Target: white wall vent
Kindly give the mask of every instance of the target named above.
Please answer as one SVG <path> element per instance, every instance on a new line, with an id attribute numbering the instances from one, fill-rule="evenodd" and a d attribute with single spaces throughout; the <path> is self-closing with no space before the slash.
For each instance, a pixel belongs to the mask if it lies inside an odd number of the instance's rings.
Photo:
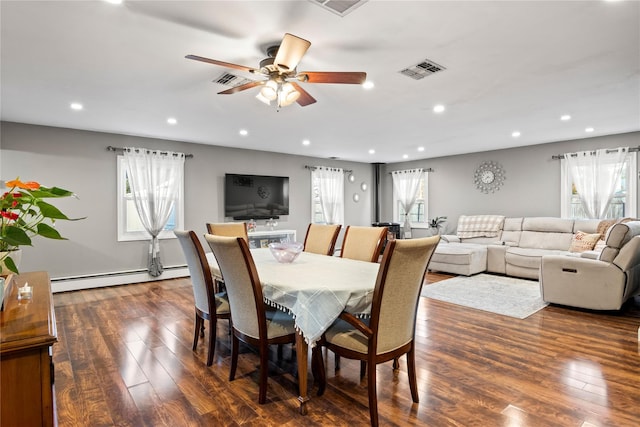
<path id="1" fill-rule="evenodd" d="M 253 81 L 253 80 L 238 76 L 225 72 L 220 76 L 212 81 L 218 84 L 232 87 L 236 87 Z"/>
<path id="2" fill-rule="evenodd" d="M 369 0 L 308 0 L 338 15 L 343 17 L 357 8 Z"/>
<path id="3" fill-rule="evenodd" d="M 414 66 L 401 70 L 400 73 L 408 76 L 414 79 L 418 80 L 438 72 L 445 70 L 446 68 L 430 60 L 426 59 L 422 61 Z"/>

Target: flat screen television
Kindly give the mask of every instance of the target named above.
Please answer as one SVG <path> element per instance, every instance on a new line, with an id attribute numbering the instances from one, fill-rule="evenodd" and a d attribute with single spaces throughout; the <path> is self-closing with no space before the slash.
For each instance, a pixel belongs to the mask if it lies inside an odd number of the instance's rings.
<path id="1" fill-rule="evenodd" d="M 289 177 L 236 174 L 225 174 L 224 200 L 225 216 L 238 220 L 279 218 L 280 215 L 289 215 Z"/>

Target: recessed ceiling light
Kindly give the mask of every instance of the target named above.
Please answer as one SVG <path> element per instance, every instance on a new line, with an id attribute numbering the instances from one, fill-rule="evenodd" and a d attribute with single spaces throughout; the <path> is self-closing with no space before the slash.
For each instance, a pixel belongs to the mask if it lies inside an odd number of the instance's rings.
<path id="1" fill-rule="evenodd" d="M 248 134 L 248 130 L 244 129 L 241 129 L 239 132 L 240 135 L 243 136 L 247 136 Z"/>
<path id="2" fill-rule="evenodd" d="M 422 146 L 421 146 L 417 148 L 417 151 L 422 152 L 426 149 Z"/>
<path id="3" fill-rule="evenodd" d="M 375 150 L 373 149 L 369 149 L 368 153 L 371 154 L 375 154 Z"/>
<path id="4" fill-rule="evenodd" d="M 375 86 L 373 82 L 371 81 L 365 81 L 362 85 L 363 88 L 366 89 L 371 89 Z"/>
<path id="5" fill-rule="evenodd" d="M 83 110 L 83 105 L 79 103 L 75 102 L 70 104 L 70 108 L 77 111 L 82 110 Z"/>
<path id="6" fill-rule="evenodd" d="M 594 132 L 595 129 L 592 127 L 587 127 L 586 129 L 585 127 L 585 132 L 589 133 Z"/>
<path id="7" fill-rule="evenodd" d="M 409 155 L 408 157 L 408 154 L 403 154 L 402 157 L 404 159 L 408 159 Z"/>
<path id="8" fill-rule="evenodd" d="M 571 116 L 569 115 L 563 115 L 559 118 L 563 121 L 567 121 L 571 119 Z"/>
<path id="9" fill-rule="evenodd" d="M 310 144 L 310 140 L 306 139 L 305 138 L 302 142 L 303 145 L 305 146 L 309 146 Z"/>
<path id="10" fill-rule="evenodd" d="M 445 106 L 440 104 L 433 106 L 433 112 L 437 113 L 441 113 L 445 111 Z"/>
<path id="11" fill-rule="evenodd" d="M 177 119 L 173 117 L 169 117 L 167 120 L 167 123 L 171 125 L 173 125 L 177 124 Z"/>
<path id="12" fill-rule="evenodd" d="M 122 4 L 123 0 L 103 0 L 105 1 L 112 4 Z"/>
<path id="13" fill-rule="evenodd" d="M 521 136 L 521 133 L 519 131 L 516 131 L 512 132 L 511 136 L 515 138 L 517 138 Z"/>

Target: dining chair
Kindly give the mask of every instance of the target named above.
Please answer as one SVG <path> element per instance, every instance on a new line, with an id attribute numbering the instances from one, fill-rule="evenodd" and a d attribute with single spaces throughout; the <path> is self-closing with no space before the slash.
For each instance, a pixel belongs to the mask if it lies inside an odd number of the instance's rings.
<path id="1" fill-rule="evenodd" d="M 247 223 L 243 222 L 229 222 L 227 223 L 207 223 L 206 225 L 208 233 L 215 235 L 233 237 L 243 237 L 248 243 L 248 238 Z"/>
<path id="2" fill-rule="evenodd" d="M 378 426 L 376 382 L 376 369 L 377 365 L 397 358 L 406 353 L 410 389 L 413 401 L 419 403 L 415 365 L 415 332 L 416 316 L 420 294 L 427 268 L 440 236 L 434 236 L 425 238 L 389 241 L 385 249 L 374 289 L 370 318 L 365 321 L 345 312 L 328 328 L 312 351 L 312 367 L 319 380 L 318 395 L 323 395 L 326 385 L 326 376 L 321 348 L 326 347 L 341 356 L 366 362 L 368 381 L 368 394 L 371 425 Z"/>
<path id="3" fill-rule="evenodd" d="M 186 258 L 192 285 L 195 304 L 195 329 L 192 350 L 195 351 L 197 347 L 199 336 L 204 337 L 204 319 L 209 320 L 209 336 L 207 366 L 212 366 L 216 343 L 217 323 L 218 318 L 230 320 L 230 306 L 225 294 L 215 294 L 214 280 L 204 251 L 197 236 L 194 231 L 174 230 Z"/>
<path id="4" fill-rule="evenodd" d="M 304 242 L 304 251 L 324 255 L 333 255 L 335 249 L 335 245 L 341 228 L 341 224 L 330 224 L 332 225 L 316 224 L 311 223 L 308 227 Z"/>
<path id="5" fill-rule="evenodd" d="M 342 245 L 340 256 L 346 258 L 371 262 L 377 262 L 384 244 L 388 227 L 374 227 L 352 226 L 347 226 Z"/>
<path id="6" fill-rule="evenodd" d="M 238 360 L 239 340 L 254 346 L 259 350 L 260 362 L 259 404 L 266 403 L 266 398 L 268 371 L 268 345 L 294 343 L 296 333 L 292 316 L 279 310 L 270 307 L 264 302 L 261 284 L 252 256 L 246 241 L 239 237 L 230 237 L 207 234 L 205 238 L 212 250 L 224 279 L 228 295 L 232 320 L 232 335 L 231 364 L 229 380 L 234 380 Z"/>

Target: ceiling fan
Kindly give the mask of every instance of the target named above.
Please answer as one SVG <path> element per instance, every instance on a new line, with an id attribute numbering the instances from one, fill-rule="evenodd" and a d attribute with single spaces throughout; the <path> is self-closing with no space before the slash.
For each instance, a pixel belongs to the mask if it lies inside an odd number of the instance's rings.
<path id="1" fill-rule="evenodd" d="M 267 49 L 267 57 L 261 61 L 258 68 L 254 68 L 193 55 L 187 55 L 186 58 L 234 69 L 245 71 L 250 73 L 267 77 L 267 80 L 249 82 L 218 93 L 219 94 L 232 94 L 259 86 L 263 87 L 256 98 L 268 104 L 272 101 L 276 101 L 278 107 L 286 106 L 296 102 L 303 107 L 317 102 L 309 93 L 300 86 L 297 82 L 317 83 L 362 84 L 366 79 L 366 72 L 328 72 L 308 71 L 298 72 L 297 67 L 300 61 L 310 46 L 310 42 L 287 32 L 279 45 L 272 46 Z"/>

